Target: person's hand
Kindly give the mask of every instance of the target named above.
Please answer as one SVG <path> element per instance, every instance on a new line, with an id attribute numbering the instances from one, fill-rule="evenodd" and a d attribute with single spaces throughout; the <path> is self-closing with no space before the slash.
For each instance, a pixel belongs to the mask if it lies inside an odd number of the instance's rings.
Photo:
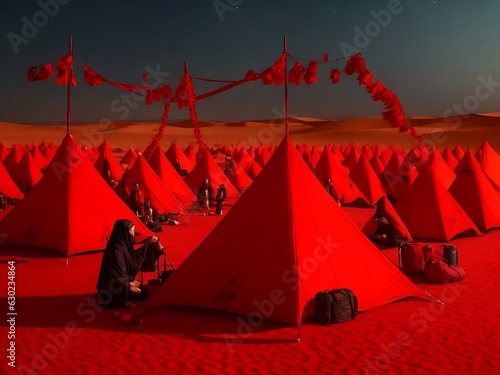
<path id="1" fill-rule="evenodd" d="M 134 292 L 133 293 L 137 294 L 141 293 L 141 289 L 139 287 L 140 284 L 139 281 L 135 280 L 136 281 L 130 282 L 130 291 Z"/>
<path id="2" fill-rule="evenodd" d="M 158 243 L 159 243 L 159 239 L 155 236 L 152 236 L 150 239 L 149 243 L 151 244 Z"/>

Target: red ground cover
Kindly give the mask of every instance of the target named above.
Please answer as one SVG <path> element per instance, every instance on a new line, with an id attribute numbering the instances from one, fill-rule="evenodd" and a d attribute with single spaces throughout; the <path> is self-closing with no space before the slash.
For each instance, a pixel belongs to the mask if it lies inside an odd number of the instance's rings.
<path id="1" fill-rule="evenodd" d="M 0 373 L 45 374 L 285 374 L 493 374 L 500 360 L 498 340 L 500 303 L 497 295 L 499 266 L 500 229 L 483 236 L 453 240 L 459 251 L 459 262 L 467 270 L 467 277 L 458 284 L 430 284 L 418 276 L 412 279 L 446 304 L 411 299 L 400 301 L 361 313 L 353 322 L 325 327 L 308 320 L 300 329 L 301 342 L 297 342 L 298 329 L 268 320 L 259 325 L 248 321 L 248 317 L 217 311 L 187 307 L 166 307 L 142 317 L 143 322 L 140 326 L 129 327 L 115 319 L 111 311 L 103 311 L 92 303 L 102 252 L 71 256 L 68 263 L 58 253 L 44 249 L 4 248 L 0 250 L 0 311 L 3 316 L 0 322 L 0 341 L 3 354 L 0 360 Z M 165 226 L 160 237 L 173 264 L 177 267 L 222 217 L 195 214 L 183 217 L 179 226 Z M 29 258 L 29 262 L 16 263 L 15 370 L 9 368 L 7 355 L 9 347 L 7 315 L 7 262 L 12 256 Z M 345 212 L 361 228 L 374 210 L 344 207 Z M 395 262 L 397 257 L 395 249 L 383 251 Z M 139 306 L 127 312 L 141 311 Z M 436 248 L 442 243 L 432 243 Z M 203 289 L 203 279 L 198 283 Z"/>

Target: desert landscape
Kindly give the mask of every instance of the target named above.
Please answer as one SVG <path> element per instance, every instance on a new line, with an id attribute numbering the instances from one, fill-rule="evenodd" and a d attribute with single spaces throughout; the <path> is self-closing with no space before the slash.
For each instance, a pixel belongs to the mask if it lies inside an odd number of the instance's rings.
<path id="1" fill-rule="evenodd" d="M 456 284 L 431 284 L 421 276 L 410 277 L 412 281 L 443 303 L 409 298 L 364 311 L 351 322 L 328 326 L 320 326 L 312 319 L 305 321 L 299 328 L 270 320 L 254 325 L 246 317 L 226 312 L 194 307 L 163 306 L 150 310 L 144 305 L 120 312 L 125 316 L 141 315 L 142 325 L 132 326 L 96 304 L 93 298 L 102 251 L 93 251 L 66 257 L 51 249 L 4 246 L 0 248 L 1 270 L 7 276 L 8 262 L 15 259 L 16 302 L 15 347 L 17 366 L 15 370 L 2 363 L 2 372 L 25 374 L 133 374 L 156 373 L 195 374 L 293 374 L 314 373 L 363 374 L 485 374 L 494 372 L 499 360 L 497 332 L 500 327 L 494 317 L 500 309 L 498 299 L 493 296 L 497 282 L 500 231 L 493 230 L 479 236 L 459 237 L 451 241 L 460 251 L 460 264 L 467 272 L 467 277 Z M 372 117 L 333 120 L 290 118 L 290 138 L 294 144 L 316 145 L 322 149 L 325 145 L 392 146 L 409 152 L 416 144 L 413 138 L 392 128 L 381 118 Z M 490 113 L 451 118 L 415 117 L 409 118 L 426 147 L 435 147 L 439 151 L 459 145 L 474 152 L 484 140 L 500 153 L 500 116 Z M 145 150 L 158 130 L 159 123 L 74 124 L 69 131 L 81 147 L 97 147 L 106 139 L 118 162 L 129 148 Z M 284 121 L 278 120 L 200 123 L 203 139 L 209 147 L 278 145 L 284 138 Z M 179 226 L 164 226 L 158 235 L 167 250 L 168 259 L 177 268 L 225 216 L 206 216 L 193 212 L 182 218 Z M 44 142 L 59 145 L 66 133 L 66 125 L 28 125 L 0 123 L 0 140 L 6 147 Z M 190 121 L 175 121 L 167 126 L 160 144 L 165 151 L 174 140 L 183 148 L 196 142 Z M 341 209 L 360 230 L 373 214 L 374 208 L 346 207 Z M 382 252 L 396 264 L 398 249 L 392 248 Z M 1 324 L 2 337 L 6 337 L 11 324 L 4 318 Z M 164 287 L 150 286 L 151 300 Z M 227 201 L 226 210 L 232 210 L 238 199 Z M 0 305 L 7 306 L 6 291 L 2 291 Z M 442 245 L 441 241 L 428 241 L 435 249 Z M 145 273 L 145 281 L 155 277 L 155 273 Z"/>

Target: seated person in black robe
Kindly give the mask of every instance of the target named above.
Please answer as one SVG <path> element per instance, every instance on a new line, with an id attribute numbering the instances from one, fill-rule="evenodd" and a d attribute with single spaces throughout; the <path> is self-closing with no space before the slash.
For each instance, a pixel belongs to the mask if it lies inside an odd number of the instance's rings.
<path id="1" fill-rule="evenodd" d="M 398 247 L 406 238 L 401 237 L 400 233 L 391 221 L 389 216 L 384 208 L 382 198 L 377 204 L 377 208 L 372 220 L 377 223 L 377 227 L 376 231 L 368 236 L 371 241 L 379 244 L 386 247 Z"/>
<path id="2" fill-rule="evenodd" d="M 2 211 L 6 209 L 6 200 L 2 192 L 0 192 L 0 211 Z"/>
<path id="3" fill-rule="evenodd" d="M 227 192 L 224 184 L 220 184 L 220 186 L 217 192 L 216 197 L 216 215 L 222 215 L 222 208 L 227 196 Z"/>
<path id="4" fill-rule="evenodd" d="M 154 261 L 162 254 L 163 248 L 157 238 L 153 236 L 147 239 L 142 247 L 138 250 L 134 250 L 135 236 L 135 227 L 132 221 L 124 219 L 119 219 L 115 223 L 110 237 L 104 251 L 97 283 L 97 292 L 96 299 L 106 308 L 123 308 L 133 301 L 141 301 L 147 298 L 148 293 L 147 289 L 143 289 L 138 281 L 135 279 L 142 266 L 145 259 L 153 253 Z"/>
<path id="5" fill-rule="evenodd" d="M 336 203 L 340 206 L 341 204 L 340 200 L 334 187 L 332 183 L 330 178 L 327 178 L 325 183 L 325 187 L 330 196 L 334 199 Z"/>

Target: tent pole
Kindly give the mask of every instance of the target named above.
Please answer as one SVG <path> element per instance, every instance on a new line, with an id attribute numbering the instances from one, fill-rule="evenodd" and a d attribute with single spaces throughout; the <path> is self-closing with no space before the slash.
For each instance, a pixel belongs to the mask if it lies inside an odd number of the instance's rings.
<path id="1" fill-rule="evenodd" d="M 297 342 L 300 343 L 301 339 L 301 335 L 300 326 L 301 325 L 297 326 Z"/>
<path id="2" fill-rule="evenodd" d="M 68 80 L 67 101 L 67 117 L 66 121 L 67 129 L 67 134 L 70 134 L 70 128 L 69 130 L 71 119 L 71 88 L 73 77 L 73 68 L 72 59 L 73 55 L 72 42 L 72 36 L 70 36 L 69 43 L 69 56 L 71 56 L 71 63 L 68 74 Z"/>
<path id="3" fill-rule="evenodd" d="M 284 45 L 284 49 L 283 53 L 287 54 L 286 55 L 285 61 L 284 76 L 284 84 L 285 106 L 285 115 L 286 137 L 288 138 L 289 134 L 289 130 L 288 111 L 288 92 L 287 71 L 287 57 L 288 59 L 287 45 L 286 34 L 285 34 L 283 39 Z"/>

